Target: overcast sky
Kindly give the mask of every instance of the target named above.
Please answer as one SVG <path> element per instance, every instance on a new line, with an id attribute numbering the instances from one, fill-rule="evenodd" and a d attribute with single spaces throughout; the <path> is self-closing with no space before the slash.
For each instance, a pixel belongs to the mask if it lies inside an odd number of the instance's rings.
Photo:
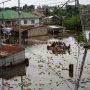
<path id="1" fill-rule="evenodd" d="M 32 4 L 37 6 L 40 5 L 52 5 L 53 6 L 62 4 L 66 2 L 68 0 L 20 0 L 21 4 L 21 6 L 25 5 L 25 4 L 29 5 L 33 5 Z M 13 0 L 6 2 L 4 5 L 6 7 L 18 6 L 18 0 Z M 79 0 L 80 4 L 90 4 L 90 0 Z M 6 1 L 8 0 L 0 0 L 0 3 Z M 4 4 L 0 4 L 1 7 L 3 7 L 3 5 Z M 74 0 L 69 0 L 72 1 L 76 1 Z M 73 4 L 75 3 L 71 3 L 69 4 Z"/>

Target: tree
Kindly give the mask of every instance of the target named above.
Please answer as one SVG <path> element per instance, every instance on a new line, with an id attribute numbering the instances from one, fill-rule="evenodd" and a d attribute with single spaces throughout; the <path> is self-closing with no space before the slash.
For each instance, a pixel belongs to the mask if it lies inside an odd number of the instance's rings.
<path id="1" fill-rule="evenodd" d="M 5 10 L 10 10 L 12 8 L 6 7 L 5 6 Z"/>
<path id="2" fill-rule="evenodd" d="M 42 10 L 43 8 L 41 6 L 37 6 L 37 10 Z"/>
<path id="3" fill-rule="evenodd" d="M 23 11 L 27 11 L 26 12 L 33 10 L 31 9 L 35 9 L 35 6 L 33 5 L 28 6 L 26 3 L 23 7 Z"/>
<path id="4" fill-rule="evenodd" d="M 81 29 L 81 26 L 80 17 L 76 15 L 74 16 L 73 16 L 64 21 L 63 24 L 67 29 L 73 29 L 78 30 L 76 29 Z"/>
<path id="5" fill-rule="evenodd" d="M 28 7 L 26 3 L 23 7 L 23 11 L 27 11 Z"/>
<path id="6" fill-rule="evenodd" d="M 74 5 L 66 5 L 66 14 L 69 18 L 70 17 L 74 15 L 78 15 L 79 13 L 78 8 Z"/>
<path id="7" fill-rule="evenodd" d="M 60 10 L 56 7 L 55 6 L 52 14 L 54 15 L 58 15 L 59 11 Z"/>
<path id="8" fill-rule="evenodd" d="M 44 12 L 45 16 L 49 16 L 50 14 L 50 12 L 48 8 L 46 8 Z"/>
<path id="9" fill-rule="evenodd" d="M 11 7 L 11 9 L 16 11 L 18 8 L 19 7 L 13 6 L 15 7 Z"/>
<path id="10" fill-rule="evenodd" d="M 28 5 L 28 11 L 30 11 L 36 8 L 35 7 L 34 5 L 30 5 L 29 7 Z"/>

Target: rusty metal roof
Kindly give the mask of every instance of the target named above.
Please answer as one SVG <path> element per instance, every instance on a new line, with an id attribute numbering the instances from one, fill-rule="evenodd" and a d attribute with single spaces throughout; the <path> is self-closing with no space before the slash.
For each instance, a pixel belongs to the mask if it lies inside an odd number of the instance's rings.
<path id="1" fill-rule="evenodd" d="M 5 44 L 3 44 L 0 48 L 0 56 L 3 57 L 1 56 L 6 56 L 17 53 L 24 50 L 26 49 L 24 47 L 20 47 L 19 45 Z"/>

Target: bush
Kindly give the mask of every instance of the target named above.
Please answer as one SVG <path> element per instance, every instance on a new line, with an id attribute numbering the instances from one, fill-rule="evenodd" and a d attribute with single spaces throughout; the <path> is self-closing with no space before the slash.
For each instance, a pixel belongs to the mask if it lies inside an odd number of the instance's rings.
<path id="1" fill-rule="evenodd" d="M 73 16 L 69 18 L 64 21 L 63 24 L 66 28 L 71 30 L 74 29 L 72 30 L 76 29 L 74 30 L 81 29 L 81 25 L 79 16 Z"/>

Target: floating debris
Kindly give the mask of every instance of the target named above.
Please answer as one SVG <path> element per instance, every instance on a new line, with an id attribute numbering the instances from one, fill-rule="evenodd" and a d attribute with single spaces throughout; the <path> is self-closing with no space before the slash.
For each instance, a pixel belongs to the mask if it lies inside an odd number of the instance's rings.
<path id="1" fill-rule="evenodd" d="M 38 65 L 38 67 L 43 67 L 43 65 Z"/>

